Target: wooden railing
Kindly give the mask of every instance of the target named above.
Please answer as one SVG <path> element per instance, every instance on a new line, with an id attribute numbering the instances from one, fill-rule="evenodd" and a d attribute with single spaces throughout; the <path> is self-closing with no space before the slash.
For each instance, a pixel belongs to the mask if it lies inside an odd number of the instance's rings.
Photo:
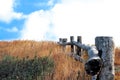
<path id="1" fill-rule="evenodd" d="M 71 52 L 73 55 L 73 56 L 75 59 L 80 61 L 83 62 L 83 60 L 81 58 L 82 49 L 87 51 L 88 52 L 89 60 L 88 58 L 87 62 L 85 62 L 85 67 L 86 73 L 92 76 L 92 80 L 114 80 L 114 45 L 113 38 L 111 37 L 106 37 L 100 36 L 102 37 L 96 37 L 95 40 L 95 46 L 91 46 L 83 44 L 82 43 L 82 37 L 80 36 L 77 37 L 77 41 L 74 41 L 74 36 L 70 36 L 70 42 L 67 42 L 67 38 L 60 38 L 58 44 L 62 46 L 63 46 L 63 51 L 65 51 L 65 47 L 68 45 L 72 46 L 71 47 Z M 76 49 L 75 47 L 76 45 Z"/>

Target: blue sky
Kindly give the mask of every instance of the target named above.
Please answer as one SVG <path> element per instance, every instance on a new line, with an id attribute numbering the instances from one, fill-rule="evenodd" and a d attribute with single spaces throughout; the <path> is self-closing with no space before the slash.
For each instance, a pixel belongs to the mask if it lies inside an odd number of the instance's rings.
<path id="1" fill-rule="evenodd" d="M 2 11 L 6 14 L 7 12 L 11 14 L 7 14 L 7 16 L 15 14 L 20 14 L 21 15 L 18 15 L 22 17 L 18 19 L 19 18 L 13 18 L 17 16 L 15 15 L 14 16 L 10 18 L 10 20 L 5 17 L 4 19 L 0 19 L 0 40 L 11 40 L 18 39 L 20 38 L 22 29 L 24 29 L 24 25 L 26 18 L 22 16 L 26 16 L 26 17 L 30 15 L 32 13 L 36 11 L 44 10 L 42 11 L 50 10 L 53 6 L 54 8 L 54 5 L 60 1 L 56 0 L 7 0 L 4 1 L 0 0 L 0 3 L 4 5 L 3 6 L 6 5 L 4 6 L 8 5 L 7 9 L 4 12 L 4 8 L 2 8 L 2 6 L 0 6 L 1 8 L 0 9 L 3 9 Z M 0 13 L 1 17 L 3 15 L 1 11 L 1 14 Z M 45 33 L 50 35 L 49 32 L 47 32 Z M 7 2 L 8 1 L 10 2 L 10 4 Z"/>
<path id="2" fill-rule="evenodd" d="M 96 36 L 112 36 L 114 39 L 116 44 L 120 46 L 120 36 L 119 38 L 120 30 L 119 31 L 120 23 L 120 0 L 0 0 L 0 40 L 27 40 L 50 40 L 57 41 L 59 37 L 65 37 L 70 38 L 68 37 L 72 35 L 75 36 L 82 36 L 83 38 L 83 42 L 89 44 L 89 43 L 94 44 L 94 40 Z"/>
<path id="3" fill-rule="evenodd" d="M 42 10 L 48 10 L 52 8 L 58 1 L 59 0 L 16 0 L 17 3 L 14 9 L 16 12 L 23 12 L 25 14 L 29 14 L 35 11 Z"/>

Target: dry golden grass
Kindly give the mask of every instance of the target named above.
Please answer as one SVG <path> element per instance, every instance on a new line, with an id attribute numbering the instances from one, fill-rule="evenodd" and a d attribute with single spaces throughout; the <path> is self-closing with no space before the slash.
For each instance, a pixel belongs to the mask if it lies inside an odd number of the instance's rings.
<path id="1" fill-rule="evenodd" d="M 26 41 L 28 40 L 21 41 L 17 40 L 19 41 L 3 42 L 5 41 L 0 42 L 0 59 L 4 58 L 2 57 L 6 55 L 11 55 L 19 58 L 28 57 L 29 55 L 29 58 L 33 58 L 35 55 L 41 57 L 45 56 L 49 56 L 52 57 L 55 63 L 54 71 L 50 75 L 46 77 L 46 80 L 91 80 L 89 75 L 86 74 L 84 70 L 84 65 L 81 63 L 75 60 L 71 57 L 67 55 L 70 51 L 70 49 L 71 48 L 67 47 L 65 52 L 63 52 L 62 47 L 57 44 L 57 43 L 49 41 L 43 41 L 39 42 L 33 41 Z M 120 61 L 119 55 L 120 57 L 120 49 L 118 48 L 116 48 L 115 59 L 115 65 L 119 66 L 120 64 L 119 59 Z M 116 72 L 116 75 L 115 80 L 120 80 L 120 72 Z M 82 57 L 87 58 L 86 54 Z"/>
<path id="2" fill-rule="evenodd" d="M 115 79 L 116 80 L 120 80 L 120 48 L 116 48 L 115 51 L 115 59 L 116 71 L 115 76 L 116 74 Z"/>
<path id="3" fill-rule="evenodd" d="M 120 48 L 116 48 L 115 51 L 115 65 L 120 65 Z"/>

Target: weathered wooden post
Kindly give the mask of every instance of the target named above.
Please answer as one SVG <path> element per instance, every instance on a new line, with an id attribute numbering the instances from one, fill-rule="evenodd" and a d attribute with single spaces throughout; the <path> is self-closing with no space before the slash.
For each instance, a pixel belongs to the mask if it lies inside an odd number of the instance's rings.
<path id="1" fill-rule="evenodd" d="M 63 44 L 67 42 L 67 38 L 59 38 L 59 43 Z M 62 51 L 66 52 L 65 51 L 66 45 L 63 45 L 62 47 Z"/>
<path id="2" fill-rule="evenodd" d="M 59 42 L 62 42 L 62 38 L 59 38 Z"/>
<path id="3" fill-rule="evenodd" d="M 72 43 L 74 40 L 74 36 L 70 36 L 70 42 Z M 74 53 L 74 45 L 71 45 L 71 53 Z"/>
<path id="4" fill-rule="evenodd" d="M 63 38 L 62 41 L 63 44 L 67 42 L 67 38 Z M 63 46 L 63 50 L 65 53 L 66 47 L 66 45 Z"/>
<path id="5" fill-rule="evenodd" d="M 96 37 L 95 40 L 95 44 L 99 52 L 99 56 L 100 56 L 103 62 L 103 66 L 102 67 L 101 72 L 98 77 L 97 80 L 114 80 L 115 73 L 114 72 L 114 45 L 113 38 L 111 37 Z"/>
<path id="6" fill-rule="evenodd" d="M 81 36 L 77 36 L 77 43 L 81 43 L 82 45 L 82 37 Z M 77 50 L 77 55 L 81 56 L 81 48 L 79 47 L 77 47 L 76 52 Z"/>
<path id="7" fill-rule="evenodd" d="M 62 38 L 59 38 L 59 42 L 57 43 L 62 43 Z M 61 46 L 60 45 L 60 50 L 62 48 L 61 52 L 62 50 L 63 52 L 63 47 Z"/>

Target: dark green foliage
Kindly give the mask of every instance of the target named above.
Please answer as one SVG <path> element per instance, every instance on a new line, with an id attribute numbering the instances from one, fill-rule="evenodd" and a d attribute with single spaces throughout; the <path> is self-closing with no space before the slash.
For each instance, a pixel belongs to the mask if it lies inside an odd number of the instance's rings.
<path id="1" fill-rule="evenodd" d="M 38 80 L 43 80 L 43 77 L 46 77 L 44 76 L 48 74 L 53 70 L 54 64 L 54 63 L 52 59 L 48 57 L 40 57 L 42 58 L 35 57 L 32 59 L 25 58 L 21 59 L 19 59 L 9 56 L 5 56 L 0 62 L 0 80 L 36 80 L 40 79 Z"/>

